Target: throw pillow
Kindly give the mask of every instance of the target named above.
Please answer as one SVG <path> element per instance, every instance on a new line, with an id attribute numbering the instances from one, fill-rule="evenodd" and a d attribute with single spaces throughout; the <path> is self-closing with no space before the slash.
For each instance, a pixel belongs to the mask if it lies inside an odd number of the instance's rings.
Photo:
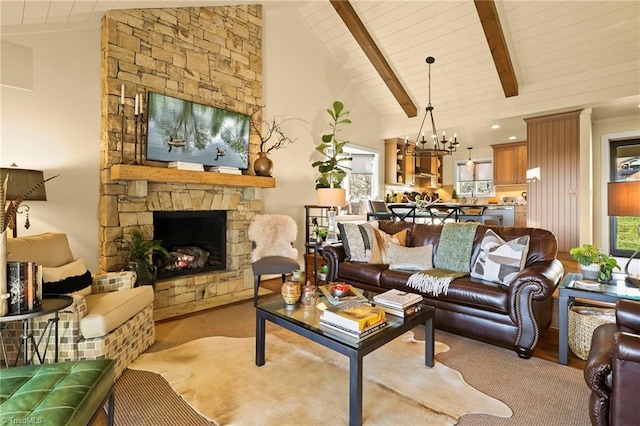
<path id="1" fill-rule="evenodd" d="M 69 294 L 73 293 L 81 295 L 87 295 L 91 294 L 92 276 L 85 266 L 83 260 L 80 258 L 68 264 L 58 267 L 42 267 L 43 285 L 42 294 Z"/>
<path id="2" fill-rule="evenodd" d="M 433 263 L 432 259 L 433 255 L 433 246 L 431 245 L 412 247 L 405 247 L 392 243 L 387 247 L 386 254 L 388 256 L 389 270 L 395 270 L 399 269 L 404 270 L 416 270 L 420 271 L 433 269 Z"/>
<path id="3" fill-rule="evenodd" d="M 375 237 L 373 229 L 378 228 L 378 222 L 373 221 L 360 224 L 348 223 L 338 223 L 339 231 L 347 260 L 359 262 L 368 262 L 371 256 L 371 251 Z"/>
<path id="4" fill-rule="evenodd" d="M 516 238 L 507 242 L 490 229 L 486 231 L 481 244 L 481 250 L 475 263 L 471 271 L 471 276 L 477 278 L 498 283 L 507 286 L 524 267 L 528 253 L 530 237 L 528 235 Z"/>
<path id="5" fill-rule="evenodd" d="M 389 262 L 384 262 L 384 258 L 383 254 L 389 244 L 394 243 L 403 246 L 407 246 L 408 232 L 408 228 L 391 235 L 381 230 L 374 228 L 374 239 L 370 259 L 368 263 L 375 264 L 383 264 Z"/>

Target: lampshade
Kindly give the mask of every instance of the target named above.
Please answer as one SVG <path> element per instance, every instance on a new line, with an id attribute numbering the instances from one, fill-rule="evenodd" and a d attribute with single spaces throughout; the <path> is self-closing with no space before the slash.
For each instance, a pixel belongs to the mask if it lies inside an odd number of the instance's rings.
<path id="1" fill-rule="evenodd" d="M 640 216 L 640 181 L 625 181 L 623 182 L 612 182 L 608 183 L 608 216 L 620 216 L 625 217 Z"/>
<path id="2" fill-rule="evenodd" d="M 42 171 L 16 168 L 0 168 L 0 182 L 4 183 L 6 175 L 8 177 L 5 198 L 9 201 L 15 200 L 23 196 L 33 188 L 44 181 L 44 176 Z M 47 201 L 46 194 L 45 185 L 40 185 L 37 189 L 25 196 L 24 200 Z"/>
<path id="3" fill-rule="evenodd" d="M 317 205 L 324 207 L 343 207 L 346 203 L 346 190 L 342 188 L 318 188 L 317 191 Z"/>

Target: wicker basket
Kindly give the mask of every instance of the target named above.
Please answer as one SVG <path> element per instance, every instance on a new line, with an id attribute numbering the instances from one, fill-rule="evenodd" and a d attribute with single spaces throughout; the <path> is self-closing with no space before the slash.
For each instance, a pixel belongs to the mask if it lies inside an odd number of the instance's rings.
<path id="1" fill-rule="evenodd" d="M 569 346 L 573 353 L 581 359 L 586 360 L 590 349 L 592 335 L 594 331 L 599 325 L 607 323 L 615 323 L 615 309 L 602 308 L 585 306 L 571 306 L 568 313 L 568 340 Z"/>

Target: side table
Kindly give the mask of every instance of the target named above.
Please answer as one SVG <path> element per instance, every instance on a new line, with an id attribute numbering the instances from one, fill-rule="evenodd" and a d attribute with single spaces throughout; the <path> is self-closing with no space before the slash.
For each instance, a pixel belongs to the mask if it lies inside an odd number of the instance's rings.
<path id="1" fill-rule="evenodd" d="M 22 321 L 22 333 L 19 341 L 16 358 L 13 366 L 17 366 L 21 349 L 23 357 L 23 364 L 28 365 L 33 361 L 33 357 L 37 355 L 39 362 L 43 363 L 50 343 L 51 333 L 54 332 L 54 362 L 58 362 L 58 342 L 59 338 L 58 331 L 58 315 L 59 311 L 68 307 L 73 303 L 73 297 L 64 295 L 56 295 L 54 296 L 45 296 L 42 300 L 41 309 L 34 311 L 17 314 L 13 314 L 0 317 L 0 323 L 15 321 Z M 29 329 L 29 320 L 38 317 L 51 313 L 55 316 L 49 319 L 40 337 L 37 342 Z M 8 366 L 7 354 L 4 342 L 0 335 L 0 341 L 5 362 Z M 47 337 L 46 344 L 43 353 L 41 354 L 38 347 L 46 335 Z M 29 347 L 31 344 L 32 348 L 31 351 Z M 31 358 L 29 356 L 32 351 Z"/>
<path id="2" fill-rule="evenodd" d="M 575 281 L 582 279 L 582 274 L 569 273 L 564 278 L 559 287 L 558 325 L 559 329 L 559 363 L 567 366 L 568 360 L 568 310 L 571 304 L 573 304 L 576 298 L 604 302 L 615 303 L 617 299 L 623 299 L 640 300 L 640 289 L 634 286 L 630 287 L 626 285 L 624 279 L 618 280 L 613 280 L 608 284 L 602 284 L 592 289 L 581 288 Z"/>

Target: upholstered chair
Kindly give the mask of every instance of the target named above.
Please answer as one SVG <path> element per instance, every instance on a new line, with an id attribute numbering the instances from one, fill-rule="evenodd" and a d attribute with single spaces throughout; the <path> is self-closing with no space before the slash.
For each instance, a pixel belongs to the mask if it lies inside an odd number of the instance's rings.
<path id="1" fill-rule="evenodd" d="M 585 381 L 592 392 L 589 402 L 589 412 L 591 423 L 598 426 L 611 425 L 627 425 L 638 424 L 638 405 L 640 393 L 640 302 L 627 300 L 618 300 L 616 304 L 616 324 L 601 324 L 593 333 L 591 345 L 584 372 Z"/>
<path id="2" fill-rule="evenodd" d="M 260 214 L 253 217 L 249 225 L 248 236 L 254 245 L 251 256 L 254 279 L 254 306 L 257 305 L 260 280 L 262 275 L 276 274 L 282 276 L 282 282 L 286 280 L 286 275 L 301 267 L 297 261 L 298 251 L 292 245 L 295 241 L 297 234 L 297 226 L 294 220 L 289 216 L 276 214 Z"/>
<path id="3" fill-rule="evenodd" d="M 59 312 L 59 362 L 111 358 L 116 361 L 115 376 L 119 377 L 126 367 L 155 341 L 155 327 L 153 319 L 153 308 L 154 292 L 151 286 L 133 287 L 137 276 L 133 271 L 112 272 L 92 275 L 88 272 L 81 259 L 74 258 L 65 233 L 46 233 L 37 235 L 9 239 L 7 246 L 7 261 L 32 261 L 43 266 L 43 274 L 47 282 L 43 283 L 43 292 L 58 293 L 70 294 L 73 298 L 72 305 Z M 55 314 L 49 314 L 31 319 L 30 330 L 39 343 L 48 320 Z M 13 334 L 20 333 L 21 321 L 6 322 Z M 54 355 L 52 350 L 47 352 L 45 360 L 50 363 Z M 40 344 L 45 345 L 46 338 Z M 39 350 L 44 353 L 44 346 Z"/>

